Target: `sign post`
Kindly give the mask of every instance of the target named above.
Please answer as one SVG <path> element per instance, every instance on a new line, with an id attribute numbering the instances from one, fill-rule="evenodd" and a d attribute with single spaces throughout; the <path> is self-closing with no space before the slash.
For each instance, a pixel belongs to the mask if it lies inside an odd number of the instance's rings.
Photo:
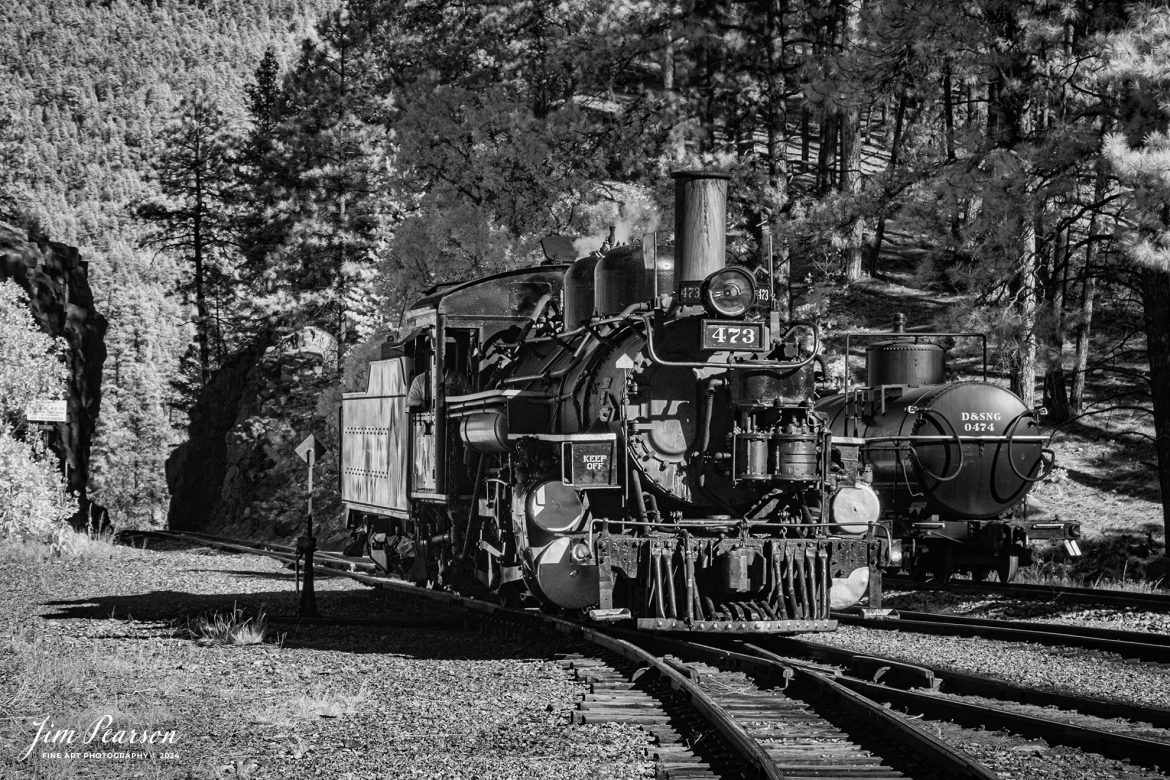
<path id="1" fill-rule="evenodd" d="M 294 451 L 308 464 L 308 503 L 307 529 L 305 534 L 298 538 L 296 549 L 299 556 L 303 556 L 305 561 L 305 573 L 304 584 L 300 592 L 299 614 L 303 617 L 318 617 L 314 588 L 314 566 L 313 559 L 316 546 L 313 528 L 313 511 L 312 507 L 313 475 L 314 466 L 319 457 L 327 451 L 311 433 Z"/>
<path id="2" fill-rule="evenodd" d="M 68 401 L 48 398 L 36 398 L 29 402 L 25 410 L 25 416 L 28 423 L 35 423 L 39 424 L 41 435 L 42 456 L 47 456 L 49 449 L 49 439 L 53 423 L 69 423 Z M 62 457 L 65 478 L 61 491 L 61 500 L 64 504 L 69 484 L 69 467 L 68 454 L 64 453 Z"/>

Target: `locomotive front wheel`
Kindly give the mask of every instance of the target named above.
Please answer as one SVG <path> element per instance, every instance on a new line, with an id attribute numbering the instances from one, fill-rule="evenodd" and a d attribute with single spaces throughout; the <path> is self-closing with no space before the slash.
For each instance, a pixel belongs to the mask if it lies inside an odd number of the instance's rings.
<path id="1" fill-rule="evenodd" d="M 1003 554 L 997 559 L 996 570 L 1000 582 L 1005 584 L 1014 580 L 1018 572 L 1019 562 L 1020 558 L 1018 553 L 1013 552 Z"/>

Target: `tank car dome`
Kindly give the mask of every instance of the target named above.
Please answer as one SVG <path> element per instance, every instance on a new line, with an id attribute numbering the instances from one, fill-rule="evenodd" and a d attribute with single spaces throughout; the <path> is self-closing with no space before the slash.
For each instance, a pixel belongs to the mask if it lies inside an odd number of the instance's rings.
<path id="1" fill-rule="evenodd" d="M 894 385 L 907 385 L 914 386 L 940 384 L 945 381 L 944 350 L 937 344 L 906 339 L 896 339 L 868 345 L 867 350 L 867 376 L 869 386 Z"/>

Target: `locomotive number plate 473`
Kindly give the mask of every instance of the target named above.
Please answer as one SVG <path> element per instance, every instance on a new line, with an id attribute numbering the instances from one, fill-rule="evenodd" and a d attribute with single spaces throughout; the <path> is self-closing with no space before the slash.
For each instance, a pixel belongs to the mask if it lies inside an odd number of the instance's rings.
<path id="1" fill-rule="evenodd" d="M 769 347 L 765 343 L 764 323 L 731 321 L 702 320 L 702 348 L 708 350 L 741 351 L 764 351 Z"/>

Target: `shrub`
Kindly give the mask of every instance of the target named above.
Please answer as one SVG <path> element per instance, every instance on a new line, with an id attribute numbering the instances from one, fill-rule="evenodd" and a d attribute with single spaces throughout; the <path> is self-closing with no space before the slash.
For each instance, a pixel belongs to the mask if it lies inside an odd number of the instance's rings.
<path id="1" fill-rule="evenodd" d="M 4 426 L 0 423 L 0 541 L 52 543 L 58 540 L 61 531 L 67 530 L 65 523 L 73 511 L 73 506 L 65 492 L 62 477 L 49 462 L 37 458 L 29 445 L 14 438 Z"/>
<path id="2" fill-rule="evenodd" d="M 56 541 L 64 520 L 72 514 L 73 508 L 66 500 L 62 479 L 50 461 L 37 457 L 29 443 L 17 439 L 14 432 L 24 425 L 24 410 L 28 403 L 37 397 L 60 397 L 64 389 L 64 367 L 61 361 L 59 343 L 38 329 L 30 313 L 23 291 L 11 281 L 0 282 L 0 392 L 0 541 L 51 543 Z"/>
<path id="3" fill-rule="evenodd" d="M 65 378 L 65 368 L 61 358 L 61 342 L 49 336 L 38 329 L 30 312 L 27 299 L 23 292 L 13 281 L 0 282 L 0 330 L 3 334 L 0 344 L 0 423 L 18 421 L 23 418 L 23 411 L 29 402 L 38 397 L 63 397 Z"/>

